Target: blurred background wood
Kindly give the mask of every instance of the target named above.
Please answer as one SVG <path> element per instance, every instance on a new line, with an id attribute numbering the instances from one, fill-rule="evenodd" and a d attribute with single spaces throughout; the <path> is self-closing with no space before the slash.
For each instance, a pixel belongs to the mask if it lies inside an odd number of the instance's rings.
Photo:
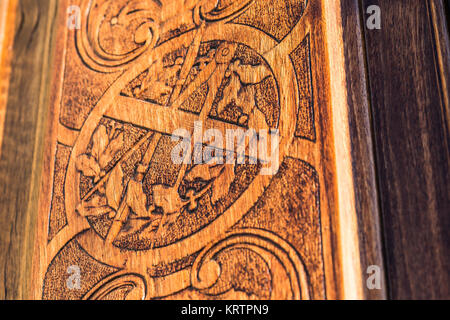
<path id="1" fill-rule="evenodd" d="M 41 169 L 39 165 L 42 161 L 43 149 L 43 123 L 46 118 L 46 92 L 49 81 L 47 76 L 49 71 L 48 63 L 50 48 L 51 27 L 55 14 L 55 1 L 46 1 L 24 0 L 18 2 L 13 34 L 15 39 L 13 47 L 8 99 L 3 132 L 2 152 L 0 162 L 0 223 L 1 227 L 0 238 L 0 298 L 7 299 L 25 299 L 29 297 L 30 287 L 31 262 L 35 230 L 37 199 Z M 14 25 L 8 25 L 8 30 Z"/>
<path id="2" fill-rule="evenodd" d="M 395 299 L 450 299 L 450 265 L 449 130 L 448 89 L 449 66 L 449 44 L 443 2 L 439 0 L 418 1 L 364 0 L 362 6 L 379 5 L 382 13 L 382 30 L 365 30 L 367 61 L 378 178 L 379 194 L 381 204 L 389 297 Z"/>
<path id="3" fill-rule="evenodd" d="M 11 69 L 12 50 L 13 42 L 15 20 L 17 1 L 15 0 L 5 0 L 0 3 L 0 153 L 1 155 L 1 150 L 3 135 L 3 131 L 6 109 L 9 85 L 9 80 Z"/>
<path id="4" fill-rule="evenodd" d="M 359 0 L 347 0 L 341 2 L 342 12 L 342 21 L 344 32 L 344 39 L 343 43 L 347 69 L 346 76 L 346 84 L 348 92 L 349 119 L 350 135 L 353 158 L 357 160 L 353 162 L 354 186 L 358 221 L 361 264 L 362 272 L 366 273 L 369 267 L 377 266 L 384 271 L 383 253 L 380 220 L 380 213 L 375 162 L 375 151 L 372 136 L 373 128 L 372 128 L 365 55 L 364 38 L 365 21 L 361 18 L 364 10 Z M 366 299 L 386 299 L 386 290 L 371 290 L 368 286 L 364 286 Z M 385 274 L 381 276 L 381 287 L 386 289 Z"/>

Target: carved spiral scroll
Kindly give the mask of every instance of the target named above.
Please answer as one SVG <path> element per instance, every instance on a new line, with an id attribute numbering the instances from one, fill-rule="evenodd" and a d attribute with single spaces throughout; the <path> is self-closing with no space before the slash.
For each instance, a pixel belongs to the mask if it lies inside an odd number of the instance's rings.
<path id="1" fill-rule="evenodd" d="M 141 56 L 144 52 L 157 46 L 160 39 L 160 35 L 168 32 L 176 21 L 176 17 L 167 18 L 161 13 L 164 8 L 161 4 L 155 1 L 145 1 L 133 0 L 127 1 L 119 0 L 82 0 L 82 28 L 76 32 L 76 42 L 77 48 L 83 60 L 91 69 L 101 72 L 108 73 L 120 71 L 129 66 L 129 63 Z M 194 27 L 205 22 L 226 21 L 244 10 L 253 0 L 236 0 L 224 5 L 216 0 L 202 0 L 197 2 L 193 1 L 186 7 L 188 14 L 192 16 Z M 192 14 L 189 10 L 193 10 Z"/>
<path id="2" fill-rule="evenodd" d="M 252 3 L 253 0 L 236 0 L 224 5 L 220 5 L 215 1 L 204 1 L 204 4 L 198 6 L 201 18 L 209 22 L 221 20 L 229 18 L 243 11 L 248 5 Z"/>
<path id="3" fill-rule="evenodd" d="M 309 300 L 309 293 L 307 276 L 303 263 L 297 253 L 288 243 L 277 236 L 267 231 L 252 229 L 243 229 L 228 234 L 218 242 L 204 249 L 202 253 L 198 256 L 192 268 L 191 277 L 192 286 L 204 294 L 214 296 L 220 295 L 232 290 L 245 292 L 249 296 L 254 296 L 260 299 L 276 299 Z M 283 268 L 274 268 L 275 263 L 280 264 Z M 230 262 L 230 258 L 236 260 Z M 251 279 L 245 279 L 250 275 Z M 233 251 L 233 254 L 226 254 Z"/>
<path id="4" fill-rule="evenodd" d="M 144 279 L 140 276 L 133 274 L 115 274 L 105 279 L 99 283 L 84 296 L 83 300 L 145 300 L 147 293 L 147 287 Z"/>
<path id="5" fill-rule="evenodd" d="M 100 72 L 112 72 L 119 71 L 124 68 L 127 64 L 138 57 L 149 48 L 153 48 L 156 44 L 159 37 L 159 22 L 155 20 L 156 14 L 160 8 L 154 1 L 132 1 L 126 2 L 122 1 L 102 0 L 83 0 L 82 5 L 82 12 L 84 12 L 82 28 L 76 32 L 76 42 L 78 50 L 84 61 L 91 68 Z"/>

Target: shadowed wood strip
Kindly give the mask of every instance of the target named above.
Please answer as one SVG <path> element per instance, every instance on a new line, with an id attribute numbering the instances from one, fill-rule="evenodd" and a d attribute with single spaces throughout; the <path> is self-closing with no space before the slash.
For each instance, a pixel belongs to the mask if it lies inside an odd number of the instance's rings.
<path id="1" fill-rule="evenodd" d="M 11 74 L 3 140 L 3 150 L 0 162 L 0 204 L 1 208 L 0 225 L 0 299 L 23 299 L 29 297 L 30 287 L 32 247 L 34 242 L 35 224 L 37 201 L 37 191 L 39 184 L 39 174 L 41 170 L 43 125 L 46 118 L 46 107 L 45 103 L 48 81 L 48 63 L 49 58 L 52 23 L 56 10 L 56 1 L 43 1 L 23 0 L 18 3 L 16 28 L 14 36 L 15 40 L 13 49 L 12 70 Z"/>
<path id="2" fill-rule="evenodd" d="M 17 0 L 5 0 L 0 3 L 0 155 L 3 137 L 4 123 L 6 111 L 6 106 L 8 97 L 9 81 L 11 70 L 12 48 L 16 17 Z"/>
<path id="3" fill-rule="evenodd" d="M 440 75 L 440 54 L 449 50 L 441 47 L 440 52 L 436 52 L 435 34 L 429 1 L 397 1 L 381 0 L 376 2 L 382 10 L 381 30 L 365 30 L 368 68 L 380 198 L 382 211 L 389 296 L 394 299 L 448 299 L 450 295 L 450 238 L 449 191 L 448 184 L 450 180 L 449 165 L 449 140 L 448 115 L 446 111 L 445 98 L 448 94 L 448 87 L 442 86 Z M 364 0 L 364 8 L 376 1 Z"/>

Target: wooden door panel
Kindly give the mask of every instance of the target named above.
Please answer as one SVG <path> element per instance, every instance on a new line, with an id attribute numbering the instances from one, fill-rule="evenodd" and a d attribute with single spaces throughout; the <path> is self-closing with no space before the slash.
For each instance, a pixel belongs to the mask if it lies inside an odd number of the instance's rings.
<path id="1" fill-rule="evenodd" d="M 0 299 L 321 299 L 448 298 L 448 185 L 448 75 L 449 65 L 448 6 L 444 1 L 320 0 L 2 0 L 0 10 Z M 379 29 L 365 24 L 379 10 Z M 213 156 L 229 161 L 223 164 L 206 162 Z M 238 149 L 233 138 L 244 140 L 244 148 Z"/>
<path id="2" fill-rule="evenodd" d="M 6 296 L 43 299 L 298 299 L 384 298 L 384 289 L 371 291 L 365 286 L 366 267 L 376 265 L 383 271 L 375 173 L 366 78 L 354 72 L 365 68 L 358 1 L 280 0 L 170 0 L 160 1 L 92 0 L 47 0 L 43 6 L 19 0 L 17 31 L 32 42 L 16 40 L 4 144 L 9 152 L 2 155 L 0 175 L 6 182 L 0 196 L 6 213 L 0 219 L 13 229 L 1 233 L 5 253 L 4 274 L 14 275 L 2 282 Z M 27 105 L 17 107 L 26 78 L 34 79 L 32 90 L 26 90 L 26 101 L 38 101 L 26 125 L 21 115 L 27 112 Z M 244 133 L 244 151 L 236 148 L 232 134 Z M 21 152 L 16 137 L 24 136 L 24 158 L 12 159 Z M 221 156 L 225 163 L 206 163 L 210 155 Z M 31 59 L 40 62 L 27 72 L 26 65 Z M 22 193 L 18 178 L 26 188 Z M 23 168 L 19 176 L 12 173 Z"/>
<path id="3" fill-rule="evenodd" d="M 81 28 L 73 31 L 61 26 L 67 15 L 65 5 L 61 5 L 54 75 L 47 164 L 40 198 L 34 281 L 35 298 L 52 299 L 161 298 L 236 299 L 321 299 L 338 297 L 340 255 L 332 250 L 332 231 L 337 223 L 336 162 L 332 129 L 333 118 L 328 63 L 325 42 L 324 5 L 316 1 L 222 1 L 216 7 L 213 1 L 167 1 L 162 3 L 117 1 L 82 1 L 78 4 L 83 12 Z M 279 155 L 280 167 L 276 175 L 262 175 L 260 161 L 220 165 L 192 164 L 177 165 L 171 162 L 170 153 L 175 146 L 170 137 L 176 129 L 184 128 L 192 134 L 197 120 L 206 128 L 221 130 L 225 138 L 226 129 L 278 129 L 280 138 Z M 81 276 L 74 289 L 67 286 L 78 269 Z"/>

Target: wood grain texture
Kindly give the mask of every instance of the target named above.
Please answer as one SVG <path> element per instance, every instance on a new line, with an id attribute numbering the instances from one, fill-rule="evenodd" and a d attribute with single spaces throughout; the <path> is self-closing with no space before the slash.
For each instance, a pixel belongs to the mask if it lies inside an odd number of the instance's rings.
<path id="1" fill-rule="evenodd" d="M 382 11 L 382 30 L 365 30 L 365 34 L 375 137 L 380 196 L 384 227 L 389 296 L 395 299 L 446 299 L 450 298 L 449 285 L 450 240 L 449 191 L 449 177 L 448 87 L 441 76 L 448 64 L 448 39 L 443 32 L 436 29 L 434 24 L 439 23 L 442 28 L 442 21 L 436 21 L 435 4 L 443 5 L 440 1 L 362 1 L 365 7 L 372 4 L 378 4 Z M 440 36 L 436 47 L 436 30 Z"/>
<path id="2" fill-rule="evenodd" d="M 66 28 L 68 1 L 61 1 L 57 21 L 50 98 L 43 163 L 33 267 L 30 277 L 33 299 L 122 299 L 151 298 L 246 299 L 313 299 L 362 297 L 362 280 L 350 140 L 340 8 L 339 2 L 238 0 L 234 1 L 168 1 L 154 2 L 100 1 L 91 8 L 85 0 L 69 2 L 81 6 L 82 22 L 79 31 Z M 260 175 L 262 163 L 250 164 L 252 152 L 246 152 L 245 164 L 175 164 L 169 156 L 175 144 L 169 138 L 175 129 L 184 128 L 191 133 L 199 126 L 194 121 L 203 121 L 203 127 L 225 133 L 226 129 L 278 129 L 280 133 L 280 167 L 275 176 Z M 76 289 L 68 287 L 68 279 L 75 270 L 80 270 L 81 281 Z"/>
<path id="3" fill-rule="evenodd" d="M 3 137 L 4 124 L 8 94 L 9 84 L 9 79 L 11 71 L 11 65 L 13 40 L 14 33 L 17 2 L 16 0 L 5 0 L 0 3 L 0 155 Z"/>
<path id="4" fill-rule="evenodd" d="M 449 90 L 450 81 L 450 49 L 449 30 L 450 14 L 448 1 L 444 4 L 443 0 L 431 0 L 429 6 L 429 13 L 434 36 L 436 62 L 438 67 L 439 79 L 442 93 L 443 107 L 444 108 L 447 120 L 447 129 L 449 126 L 449 109 L 450 99 L 449 95 L 450 89 Z"/>
<path id="5" fill-rule="evenodd" d="M 36 214 L 32 207 L 36 208 L 39 182 L 39 175 L 41 171 L 39 154 L 42 154 L 42 137 L 44 132 L 42 122 L 46 117 L 45 111 L 46 107 L 45 101 L 48 69 L 46 64 L 49 57 L 50 40 L 52 20 L 55 13 L 55 1 L 24 1 L 18 3 L 16 26 L 14 34 L 15 40 L 13 50 L 12 68 L 4 130 L 3 147 L 0 163 L 0 202 L 1 208 L 0 223 L 1 227 L 0 238 L 0 297 L 10 299 L 20 299 L 29 297 L 32 252 L 35 230 Z"/>
<path id="6" fill-rule="evenodd" d="M 223 299 L 449 298 L 448 133 L 449 119 L 449 40 L 443 1 L 295 0 L 276 1 L 254 0 L 189 1 L 185 0 L 151 1 L 99 0 L 89 9 L 87 0 L 20 0 L 16 15 L 12 67 L 0 164 L 0 298 L 71 299 Z M 246 164 L 174 164 L 170 156 L 175 144 L 169 137 L 177 127 L 193 133 L 200 119 L 204 130 L 214 128 L 225 135 L 227 128 L 280 130 L 280 169 L 275 176 L 258 175 L 263 164 L 251 164 L 251 150 L 245 153 Z M 386 268 L 381 290 L 368 290 L 365 285 L 366 270 L 371 264 Z M 382 30 L 365 29 L 365 8 L 372 3 L 382 8 Z M 80 30 L 67 29 L 68 5 L 80 5 L 82 17 Z M 69 288 L 67 280 L 80 269 L 80 288 Z"/>
<path id="7" fill-rule="evenodd" d="M 359 240 L 362 272 L 366 273 L 370 266 L 377 266 L 384 270 L 382 239 L 381 220 L 379 205 L 372 127 L 367 75 L 366 70 L 364 32 L 365 26 L 363 9 L 358 0 L 350 0 L 341 2 L 342 10 L 342 21 L 344 33 L 344 45 L 347 70 L 346 75 L 346 82 L 348 93 L 349 119 L 350 133 L 354 171 L 354 187 L 356 198 L 356 209 L 358 220 Z M 364 294 L 366 299 L 386 299 L 386 290 L 385 275 L 383 275 L 381 283 L 381 290 L 369 290 L 366 285 Z"/>

